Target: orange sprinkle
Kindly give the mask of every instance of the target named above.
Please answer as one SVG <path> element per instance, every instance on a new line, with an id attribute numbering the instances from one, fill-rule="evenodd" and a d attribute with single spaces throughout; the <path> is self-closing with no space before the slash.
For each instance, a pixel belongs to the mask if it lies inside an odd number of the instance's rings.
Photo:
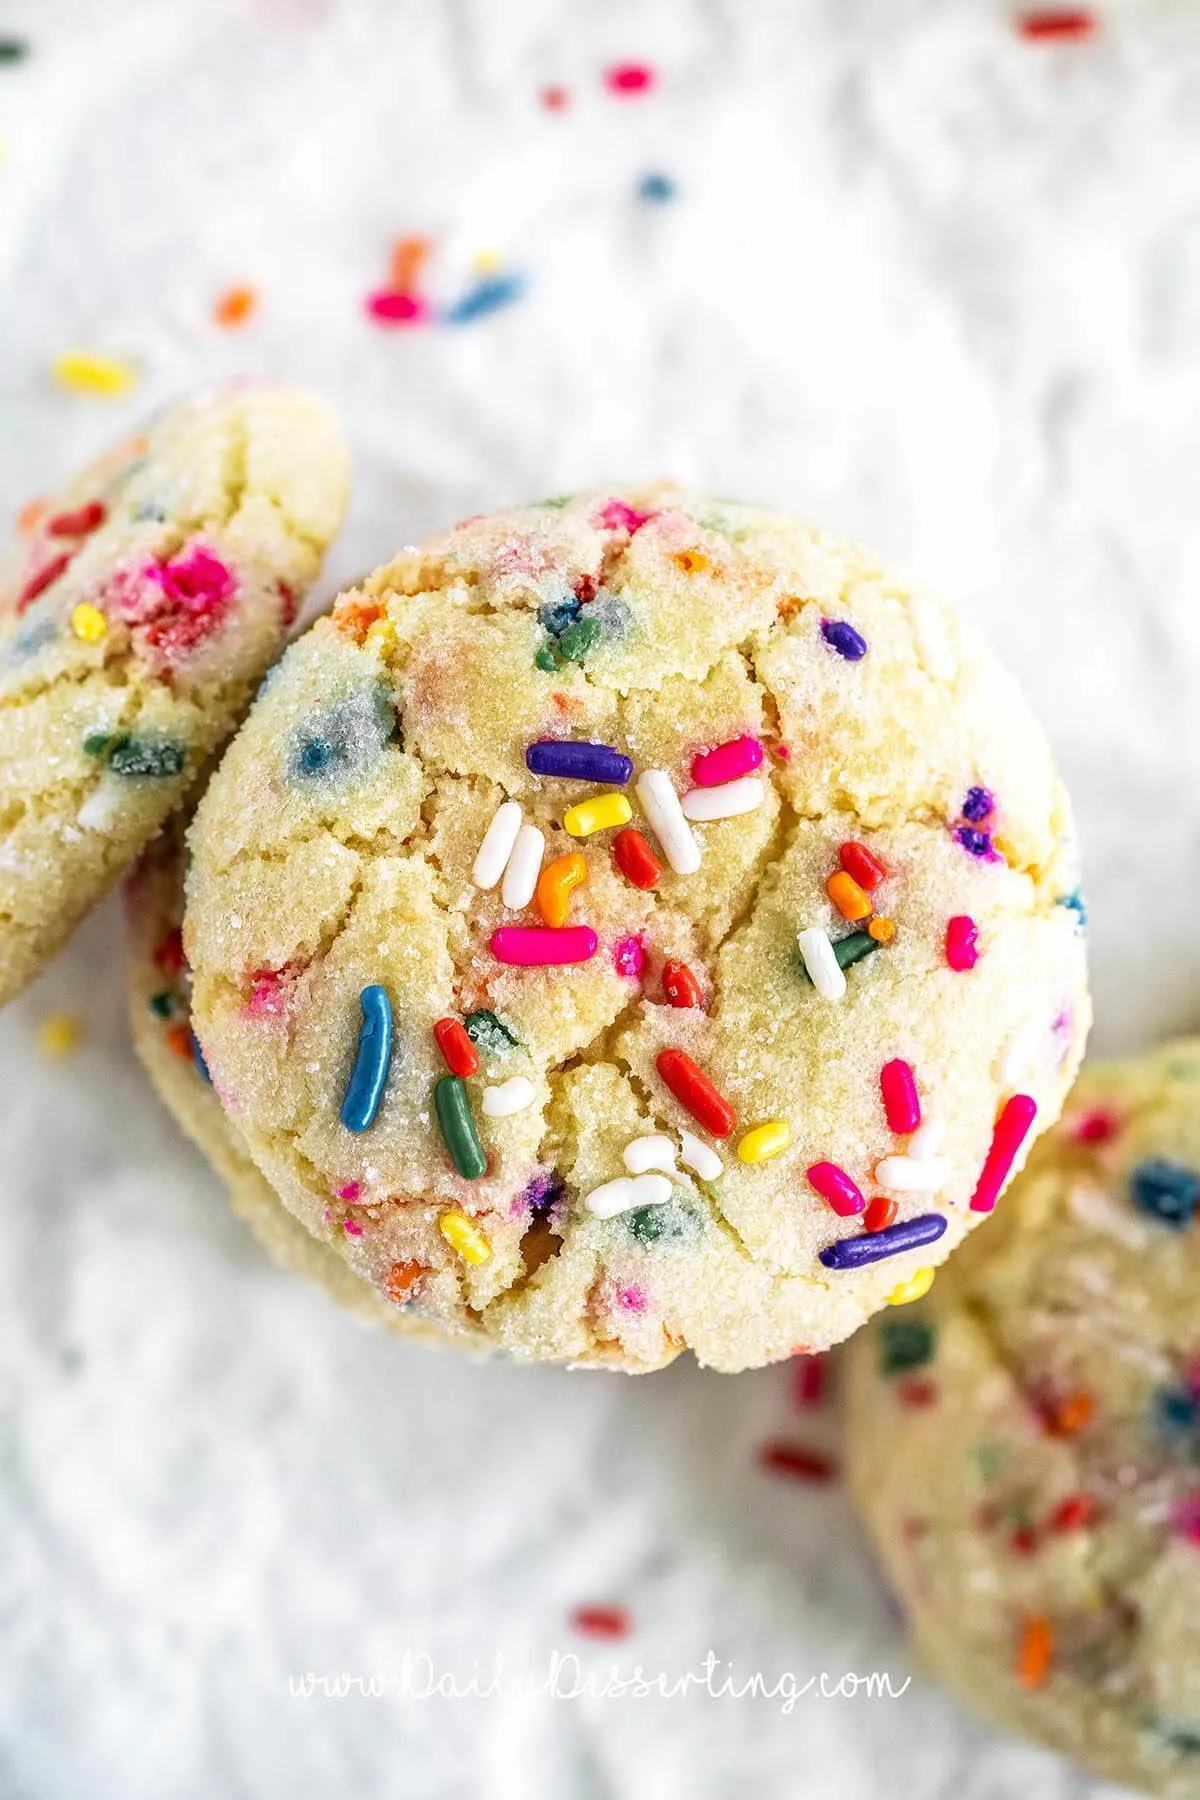
<path id="1" fill-rule="evenodd" d="M 214 323 L 223 328 L 236 328 L 246 323 L 258 309 L 259 297 L 256 289 L 247 285 L 238 285 L 227 289 L 217 300 L 213 309 Z"/>
<path id="2" fill-rule="evenodd" d="M 551 697 L 553 703 L 560 714 L 565 715 L 569 712 L 571 703 L 567 695 L 561 692 L 555 691 Z"/>
<path id="3" fill-rule="evenodd" d="M 17 525 L 19 533 L 23 536 L 29 536 L 34 532 L 50 510 L 50 501 L 44 497 L 38 497 L 27 503 L 18 514 Z"/>
<path id="4" fill-rule="evenodd" d="M 897 935 L 897 925 L 890 919 L 881 917 L 872 920 L 867 927 L 868 933 L 872 939 L 881 944 L 886 945 L 894 941 Z"/>
<path id="5" fill-rule="evenodd" d="M 673 554 L 672 560 L 685 573 L 689 574 L 706 572 L 711 566 L 710 559 L 702 552 L 695 550 L 683 550 Z"/>
<path id="6" fill-rule="evenodd" d="M 802 603 L 801 599 L 795 596 L 786 596 L 777 604 L 777 617 L 786 620 L 791 618 L 801 609 Z"/>
<path id="7" fill-rule="evenodd" d="M 385 1274 L 383 1292 L 389 1301 L 398 1306 L 404 1305 L 410 1297 L 415 1286 L 428 1271 L 420 1261 L 408 1260 L 393 1262 Z"/>
<path id="8" fill-rule="evenodd" d="M 368 630 L 385 615 L 385 605 L 381 602 L 350 597 L 334 610 L 332 617 L 335 627 L 343 634 L 360 644 L 365 640 Z"/>
<path id="9" fill-rule="evenodd" d="M 400 237 L 393 249 L 387 285 L 390 291 L 401 293 L 412 293 L 417 289 L 422 268 L 432 249 L 431 240 L 415 234 Z"/>
<path id="10" fill-rule="evenodd" d="M 588 864 L 581 853 L 570 853 L 555 859 L 542 869 L 536 885 L 536 902 L 546 925 L 552 928 L 562 928 L 567 924 L 571 906 L 570 896 L 574 888 L 588 881 Z"/>
<path id="11" fill-rule="evenodd" d="M 828 878 L 826 885 L 827 892 L 842 917 L 851 922 L 857 922 L 869 917 L 873 909 L 869 897 L 852 876 L 843 870 L 838 870 Z"/>
<path id="12" fill-rule="evenodd" d="M 1049 1622 L 1043 1616 L 1033 1615 L 1024 1621 L 1017 1659 L 1017 1675 L 1024 1686 L 1034 1688 L 1044 1685 L 1049 1675 L 1054 1655 L 1054 1634 Z"/>
<path id="13" fill-rule="evenodd" d="M 1090 1421 L 1094 1412 L 1094 1399 L 1087 1391 L 1077 1391 L 1050 1409 L 1046 1427 L 1053 1436 L 1072 1436 L 1084 1428 Z"/>
<path id="14" fill-rule="evenodd" d="M 184 1024 L 174 1024 L 165 1032 L 165 1041 L 171 1052 L 182 1059 L 191 1061 L 193 1057 L 191 1034 L 188 1026 Z"/>

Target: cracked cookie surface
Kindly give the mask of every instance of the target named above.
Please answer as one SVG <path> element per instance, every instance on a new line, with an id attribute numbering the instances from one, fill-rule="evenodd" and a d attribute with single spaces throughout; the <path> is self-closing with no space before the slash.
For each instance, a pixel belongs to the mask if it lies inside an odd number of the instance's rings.
<path id="1" fill-rule="evenodd" d="M 1096 1774 L 1178 1800 L 1200 1792 L 1200 1227 L 1200 1039 L 1172 1043 L 1133 1063 L 1086 1067 L 1060 1124 L 1038 1144 L 993 1224 L 962 1249 L 927 1302 L 871 1324 L 848 1352 L 847 1436 L 853 1490 L 922 1652 L 933 1670 L 989 1717 L 1076 1757 Z"/>
<path id="2" fill-rule="evenodd" d="M 277 653 L 345 510 L 349 464 L 339 426 L 321 402 L 283 384 L 248 382 L 221 389 L 163 413 L 138 437 L 89 465 L 62 495 L 26 510 L 24 538 L 10 579 L 0 585 L 0 707 L 6 727 L 0 770 L 0 1004 L 32 979 L 180 803 L 204 762 L 235 728 L 259 678 Z"/>
<path id="3" fill-rule="evenodd" d="M 1015 1092 L 1036 1103 L 1038 1129 L 1056 1116 L 1078 1061 L 1088 1014 L 1070 811 L 1044 738 L 1009 677 L 946 607 L 911 592 L 864 551 L 748 507 L 652 489 L 581 496 L 472 521 L 399 558 L 350 592 L 281 660 L 196 813 L 186 929 L 199 1034 L 218 1090 L 256 1161 L 292 1212 L 383 1292 L 396 1265 L 421 1268 L 407 1305 L 427 1317 L 482 1333 L 517 1354 L 638 1370 L 660 1367 L 685 1347 L 716 1368 L 735 1370 L 838 1341 L 962 1238 L 999 1107 Z M 487 888 L 473 878 L 482 842 L 505 804 L 543 836 L 542 872 L 578 856 L 570 891 L 528 901 L 513 863 Z M 856 1268 L 828 1268 L 821 1253 L 864 1232 L 864 1216 L 838 1216 L 810 1173 L 832 1165 L 920 1245 Z M 914 1076 L 928 1136 L 920 1190 L 882 1185 L 880 1163 L 913 1160 L 880 1099 L 883 1065 L 901 1060 Z M 341 1122 L 365 1026 L 363 1009 L 385 1004 L 392 1024 L 377 1110 L 364 1130 Z M 603 746 L 630 765 L 628 783 L 563 778 L 530 769 L 530 746 L 564 740 Z M 664 1079 L 663 1051 L 684 1052 L 737 1117 L 718 1140 Z M 470 1037 L 457 1090 L 433 1030 L 448 1020 Z M 667 1138 L 663 1167 L 632 1176 L 625 1151 L 642 1137 Z M 971 925 L 972 967 L 947 962 L 948 922 Z M 567 952 L 584 959 L 540 967 L 521 958 Z"/>

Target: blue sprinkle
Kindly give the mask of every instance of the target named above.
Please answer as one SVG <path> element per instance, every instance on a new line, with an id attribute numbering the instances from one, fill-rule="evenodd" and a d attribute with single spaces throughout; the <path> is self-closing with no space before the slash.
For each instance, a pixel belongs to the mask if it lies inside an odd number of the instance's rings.
<path id="1" fill-rule="evenodd" d="M 297 754 L 297 766 L 302 773 L 312 775 L 317 774 L 327 769 L 334 760 L 334 749 L 327 739 L 317 737 L 306 741 L 300 747 Z"/>
<path id="2" fill-rule="evenodd" d="M 627 784 L 632 774 L 632 760 L 609 746 L 585 741 L 543 739 L 529 745 L 526 752 L 527 767 L 534 774 L 621 786 Z"/>
<path id="3" fill-rule="evenodd" d="M 974 824 L 980 824 L 990 816 L 994 809 L 994 798 L 990 791 L 981 786 L 972 786 L 968 791 L 962 808 L 963 817 Z"/>
<path id="4" fill-rule="evenodd" d="M 1170 1432 L 1188 1432 L 1195 1428 L 1200 1419 L 1200 1400 L 1189 1388 L 1180 1386 L 1159 1389 L 1156 1398 L 1156 1406 L 1160 1422 Z"/>
<path id="5" fill-rule="evenodd" d="M 986 832 L 970 826 L 964 826 L 956 829 L 955 836 L 959 844 L 973 856 L 981 858 L 991 857 L 993 853 L 990 835 Z"/>
<path id="6" fill-rule="evenodd" d="M 651 172 L 643 176 L 638 184 L 637 195 L 640 200 L 654 204 L 668 203 L 677 197 L 678 189 L 676 183 L 668 176 L 660 172 Z"/>
<path id="7" fill-rule="evenodd" d="M 1058 897 L 1055 904 L 1073 912 L 1076 916 L 1076 924 L 1077 930 L 1082 931 L 1086 927 L 1088 919 L 1088 913 L 1085 899 L 1081 889 L 1077 888 L 1072 893 Z"/>
<path id="8" fill-rule="evenodd" d="M 819 1260 L 826 1267 L 832 1269 L 854 1269 L 935 1241 L 947 1230 L 947 1218 L 937 1213 L 923 1215 L 899 1222 L 878 1231 L 836 1241 L 819 1251 Z"/>
<path id="9" fill-rule="evenodd" d="M 360 992 L 362 1018 L 355 1063 L 345 1093 L 340 1113 L 341 1123 L 350 1131 L 358 1133 L 365 1131 L 373 1124 L 381 1103 L 391 1060 L 393 1037 L 393 1014 L 389 995 L 382 985 L 371 984 Z"/>
<path id="10" fill-rule="evenodd" d="M 543 628 L 553 636 L 558 637 L 573 623 L 577 620 L 582 609 L 580 600 L 571 592 L 557 600 L 544 603 L 538 608 L 538 619 Z"/>
<path id="11" fill-rule="evenodd" d="M 1172 1229 L 1182 1230 L 1190 1223 L 1200 1202 L 1200 1176 L 1193 1169 L 1162 1158 L 1150 1158 L 1137 1165 L 1130 1177 L 1131 1196 L 1135 1206 Z"/>
<path id="12" fill-rule="evenodd" d="M 212 1078 L 209 1070 L 199 1041 L 194 1031 L 189 1028 L 189 1034 L 192 1057 L 196 1070 L 207 1084 L 212 1085 Z"/>
<path id="13" fill-rule="evenodd" d="M 498 311 L 518 300 L 525 291 L 525 279 L 518 275 L 485 278 L 469 289 L 451 306 L 443 311 L 441 316 L 444 323 L 456 325 L 469 323 Z"/>
<path id="14" fill-rule="evenodd" d="M 824 619 L 821 623 L 821 633 L 826 643 L 844 659 L 850 661 L 860 661 L 867 653 L 867 642 L 855 628 L 843 620 Z"/>

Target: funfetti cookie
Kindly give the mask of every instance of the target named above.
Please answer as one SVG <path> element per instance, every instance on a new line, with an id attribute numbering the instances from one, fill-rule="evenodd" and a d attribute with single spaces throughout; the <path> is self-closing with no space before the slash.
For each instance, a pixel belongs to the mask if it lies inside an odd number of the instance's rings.
<path id="1" fill-rule="evenodd" d="M 286 653 L 196 812 L 185 937 L 195 978 L 195 1026 L 218 1092 L 286 1206 L 384 1292 L 395 1268 L 420 1268 L 413 1303 L 525 1356 L 651 1370 L 690 1347 L 704 1364 L 731 1371 L 837 1342 L 883 1305 L 911 1297 L 993 1202 L 1039 1131 L 1056 1117 L 1079 1059 L 1089 1015 L 1071 813 L 1045 741 L 1012 681 L 950 610 L 912 592 L 865 551 L 751 508 L 656 489 L 555 501 L 468 523 L 381 569 Z"/>
<path id="2" fill-rule="evenodd" d="M 196 1144 L 228 1188 L 231 1205 L 279 1268 L 317 1282 L 337 1303 L 368 1323 L 426 1343 L 463 1342 L 463 1335 L 423 1320 L 409 1293 L 418 1272 L 394 1272 L 389 1290 L 380 1292 L 325 1243 L 311 1235 L 283 1205 L 248 1154 L 236 1128 L 216 1098 L 190 1027 L 190 976 L 182 948 L 183 882 L 186 853 L 181 822 L 176 821 L 154 840 L 126 877 L 123 889 L 131 1024 L 135 1046 L 154 1088 L 186 1136 Z M 471 1347 L 487 1349 L 486 1340 Z"/>
<path id="3" fill-rule="evenodd" d="M 1200 1795 L 1200 1058 L 1200 1040 L 1172 1043 L 1134 1063 L 1086 1068 L 1060 1125 L 1042 1140 L 990 1226 L 956 1258 L 926 1303 L 877 1322 L 850 1347 L 847 1398 L 849 1463 L 854 1492 L 925 1661 L 959 1693 L 992 1719 L 1077 1758 L 1096 1774 L 1175 1800 Z"/>
<path id="4" fill-rule="evenodd" d="M 202 764 L 233 730 L 262 674 L 276 655 L 346 507 L 348 463 L 340 428 L 321 402 L 286 385 L 248 382 L 218 391 L 163 414 L 139 437 L 91 465 L 60 497 L 32 509 L 16 566 L 0 597 L 0 700 L 7 722 L 0 753 L 0 1002 L 12 997 L 45 964 L 182 800 Z"/>

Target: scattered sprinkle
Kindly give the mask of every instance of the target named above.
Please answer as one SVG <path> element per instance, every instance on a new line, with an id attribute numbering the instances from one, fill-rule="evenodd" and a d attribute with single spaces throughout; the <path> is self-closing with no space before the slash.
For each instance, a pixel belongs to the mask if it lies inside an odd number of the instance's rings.
<path id="1" fill-rule="evenodd" d="M 971 855 L 982 860 L 997 860 L 997 853 L 993 847 L 990 835 L 984 830 L 971 826 L 960 826 L 954 831 L 955 840 Z"/>
<path id="2" fill-rule="evenodd" d="M 619 940 L 613 945 L 612 954 L 614 967 L 619 975 L 627 979 L 638 979 L 642 973 L 645 961 L 645 950 L 641 936 L 629 935 Z"/>
<path id="3" fill-rule="evenodd" d="M 656 1068 L 661 1078 L 680 1105 L 715 1138 L 722 1139 L 728 1137 L 736 1127 L 735 1111 L 687 1053 L 677 1048 L 669 1048 L 660 1052 L 656 1060 Z"/>
<path id="4" fill-rule="evenodd" d="M 932 1267 L 924 1267 L 917 1270 L 910 1279 L 897 1285 L 886 1297 L 886 1304 L 893 1306 L 909 1304 L 922 1298 L 930 1291 L 937 1271 Z"/>
<path id="5" fill-rule="evenodd" d="M 627 824 L 632 816 L 632 808 L 625 794 L 609 793 L 580 802 L 567 810 L 562 821 L 564 828 L 570 836 L 579 838 L 589 836 L 596 832 Z"/>
<path id="6" fill-rule="evenodd" d="M 806 1171 L 806 1178 L 816 1193 L 825 1200 L 839 1217 L 855 1216 L 863 1212 L 866 1205 L 865 1198 L 853 1180 L 840 1166 L 830 1162 L 822 1162 L 810 1166 Z"/>
<path id="7" fill-rule="evenodd" d="M 820 1405 L 824 1397 L 828 1368 L 827 1359 L 823 1353 L 801 1353 L 795 1359 L 792 1370 L 792 1389 L 794 1401 L 798 1407 L 806 1409 Z"/>
<path id="8" fill-rule="evenodd" d="M 879 1327 L 880 1372 L 884 1377 L 890 1378 L 924 1366 L 934 1359 L 937 1346 L 937 1335 L 935 1325 L 923 1320 L 883 1321 Z"/>
<path id="9" fill-rule="evenodd" d="M 482 279 L 469 289 L 455 302 L 440 315 L 444 323 L 457 326 L 473 322 L 503 309 L 522 297 L 526 286 L 525 277 L 515 274 L 504 276 L 489 276 Z"/>
<path id="10" fill-rule="evenodd" d="M 392 1262 L 385 1275 L 381 1289 L 388 1301 L 397 1306 L 405 1306 L 411 1298 L 414 1290 L 427 1271 L 425 1265 L 413 1260 Z"/>
<path id="11" fill-rule="evenodd" d="M 73 634 L 83 642 L 94 643 L 100 642 L 106 636 L 108 629 L 108 622 L 103 612 L 93 604 L 86 602 L 79 602 L 72 610 L 70 617 L 70 626 Z"/>
<path id="12" fill-rule="evenodd" d="M 1039 1688 L 1045 1684 L 1050 1675 L 1054 1654 L 1054 1636 L 1051 1626 L 1045 1618 L 1039 1615 L 1032 1615 L 1023 1622 L 1016 1660 L 1016 1670 L 1019 1681 L 1027 1688 Z"/>
<path id="13" fill-rule="evenodd" d="M 637 63 L 623 63 L 611 66 L 604 72 L 604 84 L 612 94 L 624 97 L 648 93 L 655 85 L 657 78 L 655 70 L 649 65 Z"/>
<path id="14" fill-rule="evenodd" d="M 878 1232 L 886 1229 L 895 1221 L 898 1210 L 898 1203 L 893 1197 L 881 1196 L 874 1196 L 868 1204 L 863 1219 L 864 1227 L 867 1232 Z"/>
<path id="15" fill-rule="evenodd" d="M 487 1159 L 480 1142 L 471 1110 L 469 1094 L 463 1080 L 456 1076 L 444 1076 L 436 1082 L 434 1091 L 435 1107 L 443 1140 L 458 1173 L 466 1180 L 477 1180 L 486 1172 Z"/>
<path id="16" fill-rule="evenodd" d="M 1200 1203 L 1200 1174 L 1188 1167 L 1162 1158 L 1155 1157 L 1144 1160 L 1135 1167 L 1130 1176 L 1130 1191 L 1133 1204 L 1140 1210 L 1172 1229 L 1182 1230 L 1191 1222 Z"/>
<path id="17" fill-rule="evenodd" d="M 429 316 L 429 306 L 421 296 L 408 292 L 399 292 L 388 288 L 371 291 L 364 300 L 364 308 L 368 315 L 378 323 L 387 326 L 413 325 L 423 323 Z"/>
<path id="18" fill-rule="evenodd" d="M 631 1141 L 623 1150 L 623 1161 L 631 1174 L 638 1175 L 654 1170 L 670 1175 L 675 1172 L 676 1151 L 673 1141 L 666 1134 L 657 1133 L 642 1136 Z"/>
<path id="19" fill-rule="evenodd" d="M 82 1040 L 82 1028 L 79 1018 L 73 1014 L 64 1012 L 48 1016 L 38 1027 L 38 1045 L 42 1054 L 52 1060 L 67 1058 L 77 1050 Z"/>
<path id="20" fill-rule="evenodd" d="M 72 511 L 59 513 L 46 520 L 46 534 L 56 537 L 79 538 L 89 536 L 104 523 L 107 517 L 107 508 L 103 502 L 95 499 Z"/>
<path id="21" fill-rule="evenodd" d="M 1120 1119 L 1110 1108 L 1094 1107 L 1068 1123 L 1068 1132 L 1075 1142 L 1088 1145 L 1101 1145 L 1111 1141 L 1120 1133 Z"/>
<path id="22" fill-rule="evenodd" d="M 636 828 L 628 826 L 617 833 L 612 844 L 613 859 L 618 869 L 633 886 L 644 891 L 652 889 L 663 875 L 662 866 L 646 839 Z"/>
<path id="23" fill-rule="evenodd" d="M 183 747 L 168 740 L 121 734 L 107 742 L 100 754 L 106 754 L 108 768 L 113 774 L 127 779 L 176 777 L 182 773 L 186 763 L 186 754 Z"/>
<path id="24" fill-rule="evenodd" d="M 688 1129 L 684 1128 L 680 1132 L 680 1159 L 686 1168 L 690 1169 L 704 1181 L 715 1181 L 722 1175 L 724 1166 L 719 1155 L 707 1144 Z"/>
<path id="25" fill-rule="evenodd" d="M 821 634 L 827 644 L 845 660 L 855 662 L 862 659 L 867 653 L 867 642 L 848 621 L 825 619 L 821 623 Z"/>
<path id="26" fill-rule="evenodd" d="M 700 849 L 683 813 L 678 796 L 666 772 L 661 770 L 646 770 L 639 778 L 636 785 L 638 799 L 672 869 L 682 875 L 695 873 L 700 868 Z"/>
<path id="27" fill-rule="evenodd" d="M 829 1269 L 854 1269 L 929 1244 L 942 1236 L 947 1228 L 947 1218 L 941 1214 L 925 1214 L 828 1245 L 819 1252 L 819 1261 Z"/>
<path id="28" fill-rule="evenodd" d="M 1030 41 L 1079 41 L 1091 36 L 1098 30 L 1098 20 L 1090 10 L 1076 8 L 1062 8 L 1023 13 L 1017 18 L 1017 29 L 1020 36 Z"/>
<path id="29" fill-rule="evenodd" d="M 671 177 L 659 172 L 650 172 L 640 178 L 637 188 L 637 198 L 643 202 L 651 204 L 665 204 L 674 200 L 678 193 L 677 185 Z"/>
<path id="30" fill-rule="evenodd" d="M 875 1165 L 875 1179 L 884 1187 L 896 1192 L 928 1194 L 936 1193 L 945 1183 L 950 1173 L 948 1162 L 938 1157 L 929 1155 L 923 1157 L 894 1155 L 882 1159 Z"/>
<path id="31" fill-rule="evenodd" d="M 691 766 L 691 779 L 696 788 L 720 787 L 752 773 L 762 765 L 764 754 L 760 741 L 747 733 L 694 757 Z"/>
<path id="32" fill-rule="evenodd" d="M 1075 1436 L 1090 1423 L 1095 1413 L 1095 1404 L 1093 1395 L 1080 1389 L 1046 1406 L 1044 1410 L 1044 1420 L 1047 1433 L 1054 1437 L 1062 1438 Z"/>
<path id="33" fill-rule="evenodd" d="M 874 891 L 886 877 L 888 872 L 885 867 L 865 845 L 851 841 L 842 844 L 839 849 L 839 859 L 843 868 L 863 890 L 869 893 Z"/>
<path id="34" fill-rule="evenodd" d="M 575 888 L 586 884 L 588 880 L 588 865 L 583 855 L 576 852 L 556 858 L 542 870 L 536 885 L 537 906 L 546 925 L 554 929 L 560 929 L 566 925 L 570 915 L 571 895 Z"/>
<path id="35" fill-rule="evenodd" d="M 23 611 L 61 576 L 68 567 L 72 559 L 71 552 L 64 552 L 49 562 L 27 579 L 18 596 L 16 607 L 18 613 Z"/>
<path id="36" fill-rule="evenodd" d="M 885 946 L 894 942 L 897 935 L 897 927 L 894 921 L 885 917 L 879 917 L 872 920 L 867 927 L 867 934 L 874 943 Z"/>
<path id="37" fill-rule="evenodd" d="M 949 919 L 946 930 L 945 953 L 948 966 L 957 972 L 965 972 L 974 968 L 979 958 L 978 940 L 978 928 L 974 920 L 968 915 L 957 915 Z"/>
<path id="38" fill-rule="evenodd" d="M 537 888 L 545 844 L 544 833 L 537 827 L 528 823 L 522 823 L 506 867 L 502 890 L 502 901 L 505 907 L 514 910 L 521 910 L 530 904 Z"/>
<path id="39" fill-rule="evenodd" d="M 506 801 L 499 806 L 483 838 L 472 869 L 472 880 L 481 890 L 488 891 L 499 882 L 514 848 L 522 822 L 522 809 L 516 801 Z"/>
<path id="40" fill-rule="evenodd" d="M 799 931 L 797 941 L 806 971 L 818 993 L 827 1000 L 840 1001 L 846 993 L 847 984 L 843 970 L 827 932 L 817 926 Z"/>
<path id="41" fill-rule="evenodd" d="M 792 1139 L 792 1131 L 789 1123 L 782 1120 L 773 1120 L 753 1128 L 743 1135 L 737 1146 L 737 1157 L 743 1164 L 756 1164 L 776 1157 L 790 1146 Z"/>
<path id="42" fill-rule="evenodd" d="M 393 1014 L 389 995 L 383 985 L 371 984 L 362 989 L 359 997 L 362 1016 L 356 1056 L 340 1111 L 341 1123 L 349 1130 L 356 1133 L 366 1131 L 374 1122 L 381 1103 L 390 1065 L 393 1040 Z"/>
<path id="43" fill-rule="evenodd" d="M 995 798 L 989 790 L 981 786 L 972 786 L 966 794 L 962 809 L 962 816 L 973 824 L 982 824 L 991 816 L 995 809 Z"/>
<path id="44" fill-rule="evenodd" d="M 594 930 L 586 925 L 555 929 L 501 927 L 492 934 L 491 949 L 499 961 L 516 966 L 542 966 L 576 964 L 590 960 L 597 953 L 598 939 Z"/>
<path id="45" fill-rule="evenodd" d="M 541 88 L 539 96 L 540 102 L 544 109 L 555 112 L 564 110 L 568 106 L 570 98 L 569 92 L 565 87 L 555 84 L 551 84 Z"/>
<path id="46" fill-rule="evenodd" d="M 768 1472 L 811 1484 L 825 1484 L 836 1480 L 838 1471 L 835 1461 L 824 1453 L 797 1445 L 780 1442 L 769 1442 L 761 1447 L 758 1457 L 761 1466 Z"/>
<path id="47" fill-rule="evenodd" d="M 1065 1497 L 1056 1507 L 1050 1516 L 1049 1527 L 1055 1532 L 1064 1533 L 1086 1528 L 1094 1521 L 1096 1514 L 1095 1504 L 1088 1495 L 1077 1493 Z"/>
<path id="48" fill-rule="evenodd" d="M 681 805 L 685 819 L 695 822 L 711 822 L 744 815 L 760 807 L 765 799 L 765 788 L 762 780 L 754 776 L 747 776 L 721 785 L 693 788 L 684 794 Z"/>
<path id="49" fill-rule="evenodd" d="M 461 1209 L 450 1209 L 439 1217 L 438 1225 L 440 1233 L 453 1250 L 466 1262 L 473 1265 L 480 1265 L 489 1260 L 492 1254 L 491 1244 L 484 1234 Z"/>
<path id="50" fill-rule="evenodd" d="M 665 996 L 671 1006 L 682 1009 L 703 1007 L 703 993 L 699 982 L 690 968 L 684 963 L 669 959 L 664 964 L 662 972 L 662 983 Z"/>
<path id="51" fill-rule="evenodd" d="M 236 329 L 248 323 L 258 309 L 259 297 L 256 289 L 248 285 L 238 285 L 229 288 L 219 296 L 213 307 L 213 320 L 222 329 Z"/>
<path id="52" fill-rule="evenodd" d="M 576 1607 L 570 1615 L 571 1624 L 576 1631 L 585 1636 L 612 1641 L 626 1638 L 632 1630 L 632 1622 L 629 1614 L 623 1609 L 611 1606 L 587 1605 Z"/>
<path id="53" fill-rule="evenodd" d="M 842 917 L 854 924 L 870 917 L 872 910 L 872 903 L 867 893 L 846 870 L 838 870 L 829 876 L 826 885 L 827 894 Z"/>
<path id="54" fill-rule="evenodd" d="M 633 764 L 629 757 L 607 745 L 577 740 L 541 739 L 527 747 L 526 762 L 529 771 L 537 775 L 600 783 L 612 786 L 625 786 L 632 775 Z"/>
<path id="55" fill-rule="evenodd" d="M 494 1012 L 486 1009 L 477 1009 L 466 1016 L 464 1022 L 468 1035 L 476 1046 L 489 1055 L 504 1055 L 519 1045 L 519 1039 L 498 1017 Z"/>
<path id="56" fill-rule="evenodd" d="M 0 41 L 0 64 L 14 64 L 26 59 L 30 53 L 30 46 L 26 40 L 4 36 Z"/>
<path id="57" fill-rule="evenodd" d="M 483 1091 L 482 1109 L 485 1116 L 491 1118 L 503 1118 L 525 1110 L 534 1101 L 535 1093 L 532 1082 L 524 1076 L 518 1075 L 501 1084 L 487 1087 Z"/>
<path id="58" fill-rule="evenodd" d="M 69 390 L 106 397 L 116 397 L 128 391 L 134 383 L 135 373 L 130 365 L 118 359 L 81 350 L 61 352 L 52 362 L 52 372 L 58 382 Z"/>
<path id="59" fill-rule="evenodd" d="M 446 1017 L 436 1022 L 433 1028 L 433 1034 L 439 1050 L 451 1073 L 462 1078 L 474 1075 L 479 1070 L 479 1058 L 477 1050 L 464 1024 L 456 1018 Z"/>
<path id="60" fill-rule="evenodd" d="M 1016 1094 L 1006 1102 L 995 1124 L 992 1141 L 970 1204 L 973 1211 L 991 1212 L 1024 1140 L 1031 1127 L 1037 1111 L 1036 1102 L 1028 1095 Z M 1200 1199 L 1200 1183 L 1196 1183 L 1196 1196 Z"/>
<path id="61" fill-rule="evenodd" d="M 424 267 L 433 247 L 430 239 L 417 235 L 406 235 L 398 239 L 393 249 L 389 271 L 388 286 L 395 293 L 412 294 L 417 290 Z"/>
<path id="62" fill-rule="evenodd" d="M 880 1088 L 889 1130 L 899 1135 L 910 1135 L 921 1125 L 921 1108 L 915 1073 L 911 1065 L 902 1059 L 893 1059 L 884 1065 L 880 1074 Z"/>
<path id="63" fill-rule="evenodd" d="M 585 1197 L 584 1206 L 594 1216 L 605 1221 L 638 1208 L 660 1206 L 671 1199 L 672 1184 L 667 1174 L 648 1172 L 640 1175 L 619 1177 L 597 1187 Z"/>

